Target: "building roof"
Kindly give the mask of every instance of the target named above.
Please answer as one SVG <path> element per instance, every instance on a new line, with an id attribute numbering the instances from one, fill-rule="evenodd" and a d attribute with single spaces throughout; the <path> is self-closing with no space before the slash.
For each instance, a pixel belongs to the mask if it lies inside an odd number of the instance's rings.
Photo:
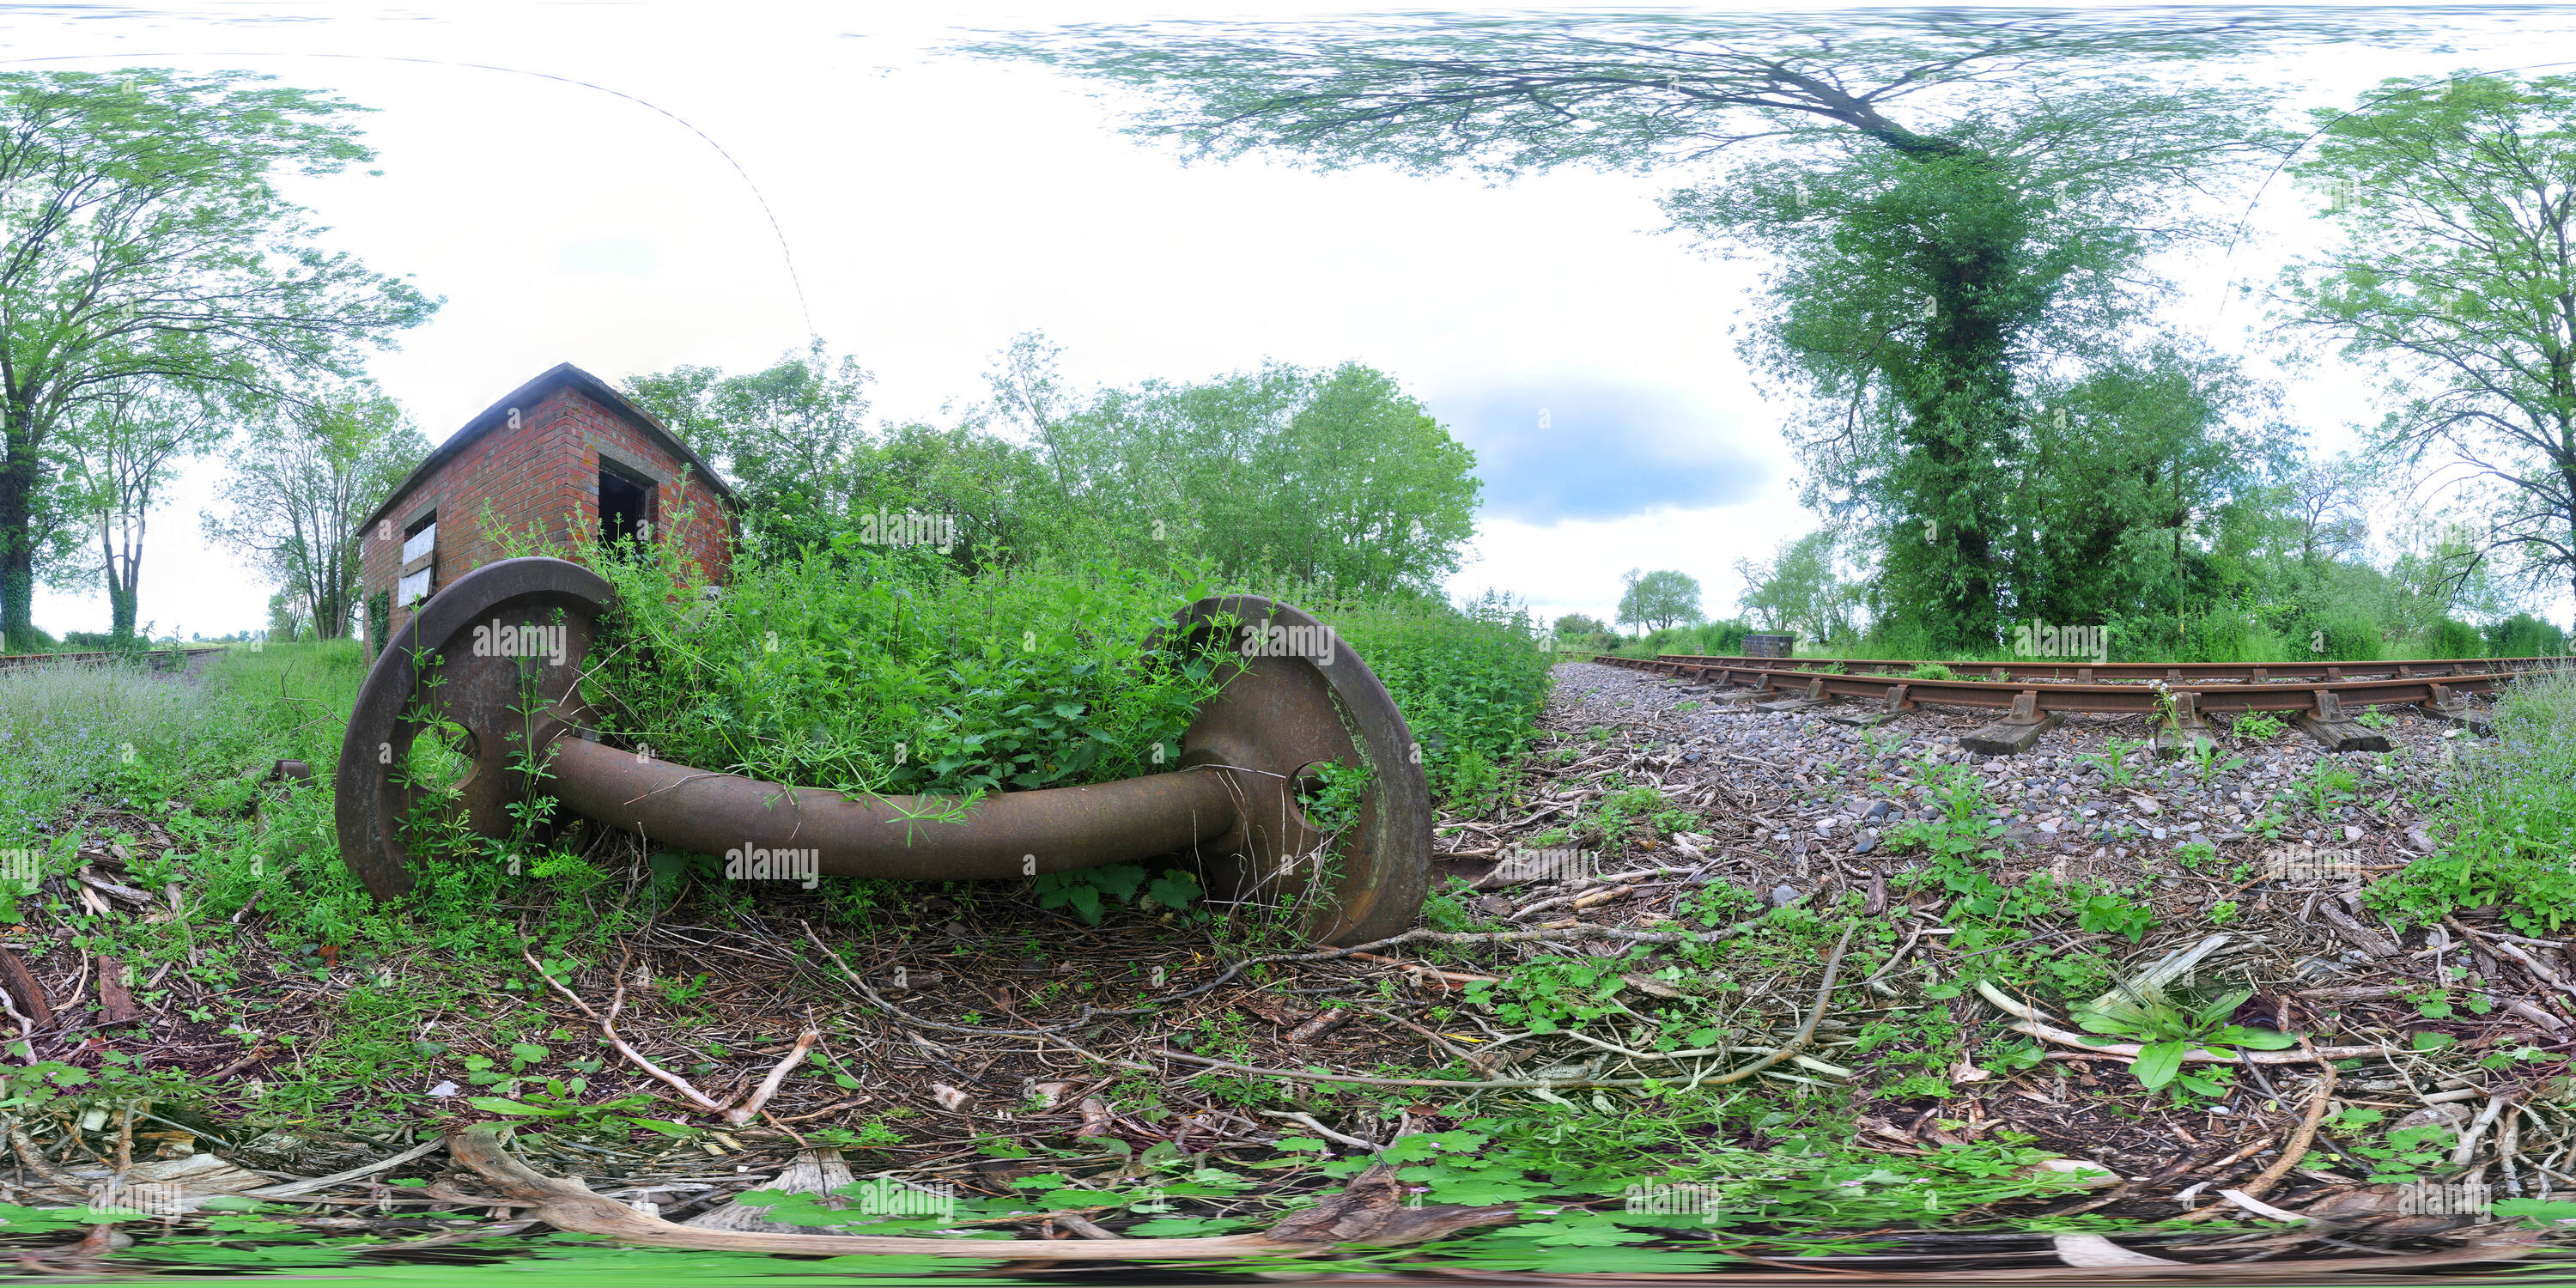
<path id="1" fill-rule="evenodd" d="M 697 477 L 704 480 L 731 509 L 740 504 L 733 492 L 708 463 L 654 418 L 610 385 L 575 365 L 564 362 L 544 372 L 495 402 L 434 450 L 356 530 L 364 533 L 390 514 L 409 495 L 481 437 L 507 424 L 511 408 L 529 408 L 559 389 L 570 386 L 622 417 L 678 459 L 687 463 Z"/>

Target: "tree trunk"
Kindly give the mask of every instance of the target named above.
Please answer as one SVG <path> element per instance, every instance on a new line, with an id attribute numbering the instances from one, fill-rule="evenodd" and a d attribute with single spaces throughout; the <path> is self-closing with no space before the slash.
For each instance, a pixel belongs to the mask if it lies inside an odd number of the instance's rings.
<path id="1" fill-rule="evenodd" d="M 37 646 L 32 619 L 32 594 L 34 586 L 32 524 L 35 496 L 41 481 L 40 463 L 25 429 L 25 408 L 13 403 L 0 412 L 6 419 L 6 452 L 0 460 L 0 640 L 10 652 L 33 651 Z"/>
<path id="2" fill-rule="evenodd" d="M 114 517 L 112 512 L 102 512 L 99 519 L 100 545 L 102 557 L 102 576 L 111 607 L 111 638 L 120 641 L 130 638 L 132 631 L 132 612 L 130 600 L 121 581 L 114 539 Z"/>

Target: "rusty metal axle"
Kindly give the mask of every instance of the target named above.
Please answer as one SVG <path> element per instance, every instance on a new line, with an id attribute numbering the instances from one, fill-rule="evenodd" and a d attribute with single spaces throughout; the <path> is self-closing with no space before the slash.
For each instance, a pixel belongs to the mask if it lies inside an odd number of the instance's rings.
<path id="1" fill-rule="evenodd" d="M 676 848 L 750 861 L 755 850 L 782 864 L 811 857 L 817 875 L 924 880 L 997 879 L 1054 873 L 1181 852 L 1223 838 L 1240 825 L 1232 786 L 1220 772 L 1180 771 L 1099 785 L 1004 793 L 978 801 L 932 796 L 851 798 L 827 789 L 786 787 L 740 776 L 701 771 L 567 736 L 556 741 L 548 790 L 576 813 Z"/>
<path id="2" fill-rule="evenodd" d="M 1184 611 L 1169 630 L 1184 647 L 1225 648 L 1223 632 L 1242 629 L 1247 645 L 1186 733 L 1175 770 L 1119 782 L 967 798 L 855 796 L 693 768 L 600 743 L 580 690 L 584 658 L 613 594 L 602 578 L 567 560 L 531 558 L 498 561 L 469 573 L 432 598 L 387 646 L 362 686 L 338 764 L 334 798 L 343 859 L 380 899 L 401 896 L 414 885 L 406 822 L 423 809 L 444 810 L 481 836 L 510 836 L 514 805 L 544 794 L 572 812 L 668 846 L 726 857 L 732 879 L 813 881 L 823 875 L 947 881 L 1035 876 L 1166 857 L 1199 866 L 1212 900 L 1269 902 L 1300 889 L 1308 933 L 1327 942 L 1365 942 L 1409 927 L 1427 888 L 1431 813 L 1418 751 L 1389 695 L 1344 641 L 1296 608 L 1250 595 L 1204 600 Z M 1326 765 L 1365 766 L 1370 778 L 1354 818 L 1332 835 L 1305 813 L 1303 794 Z M 415 741 L 433 730 L 462 730 L 456 750 L 472 767 L 442 792 L 421 791 L 403 773 Z M 1332 652 L 1289 656 L 1249 642 L 1279 638 L 1314 642 Z M 520 639 L 545 641 L 543 649 L 489 647 Z M 542 784 L 520 770 L 527 763 L 546 767 Z"/>

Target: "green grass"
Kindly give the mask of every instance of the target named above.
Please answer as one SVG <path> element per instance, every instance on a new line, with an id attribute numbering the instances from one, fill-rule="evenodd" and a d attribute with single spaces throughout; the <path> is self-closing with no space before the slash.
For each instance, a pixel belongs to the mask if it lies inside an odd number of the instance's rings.
<path id="1" fill-rule="evenodd" d="M 2497 905 L 2523 934 L 2554 935 L 2576 922 L 2576 788 L 2576 676 L 2553 672 L 2518 681 L 2504 691 L 2494 715 L 2497 739 L 2466 747 L 2433 810 L 2429 827 L 2441 849 L 2373 887 L 2373 906 L 2417 922 L 2430 922 L 2457 908 Z"/>
<path id="2" fill-rule="evenodd" d="M 132 664 L 54 665 L 0 671 L 0 744 L 10 751 L 0 758 L 0 849 L 33 843 L 74 797 L 97 790 L 165 795 L 170 784 L 228 767 L 248 741 L 238 703 L 217 699 Z"/>

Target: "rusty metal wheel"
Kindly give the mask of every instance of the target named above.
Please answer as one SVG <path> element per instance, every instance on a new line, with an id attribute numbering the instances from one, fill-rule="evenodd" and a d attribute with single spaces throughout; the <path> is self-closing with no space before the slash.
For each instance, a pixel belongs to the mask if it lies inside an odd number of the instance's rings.
<path id="1" fill-rule="evenodd" d="M 1306 909 L 1304 930 L 1320 943 L 1355 944 L 1386 938 L 1409 928 L 1424 898 L 1430 870 L 1432 814 L 1425 772 L 1403 716 L 1373 672 L 1322 622 L 1294 607 L 1254 595 L 1207 598 L 1186 608 L 1175 621 L 1182 640 L 1228 648 L 1244 665 L 1201 710 L 1184 737 L 1183 767 L 1223 768 L 1235 787 L 1240 817 L 1235 831 L 1199 849 L 1212 898 L 1256 903 L 1290 899 Z M 1308 810 L 1328 763 L 1368 774 L 1355 816 L 1331 837 Z"/>
<path id="2" fill-rule="evenodd" d="M 599 618 L 614 596 L 604 579 L 577 564 L 551 557 L 505 559 L 473 570 L 424 603 L 414 620 L 388 641 L 362 684 L 341 750 L 335 782 L 335 821 L 343 860 L 379 899 L 398 897 L 414 887 L 404 829 L 426 814 L 446 815 L 480 836 L 507 836 L 515 823 L 507 808 L 527 796 L 520 758 L 529 748 L 545 749 L 562 729 L 586 724 L 577 681 Z M 447 762 L 463 770 L 438 790 L 420 783 L 427 767 L 414 754 L 424 734 L 449 745 Z"/>
<path id="3" fill-rule="evenodd" d="M 1402 717 L 1372 672 L 1324 625 L 1297 609 L 1253 596 L 1203 600 L 1178 616 L 1175 639 L 1227 649 L 1244 663 L 1195 717 L 1173 772 L 1102 785 L 1003 794 L 972 803 L 949 797 L 864 798 L 707 772 L 561 735 L 588 725 L 577 682 L 612 590 L 593 572 L 560 559 L 524 557 L 481 567 L 439 593 L 385 648 L 362 686 L 339 759 L 334 799 L 343 860 L 380 899 L 413 889 L 407 831 L 430 825 L 493 838 L 513 832 L 512 806 L 529 798 L 528 757 L 545 756 L 552 776 L 543 793 L 595 820 L 703 853 L 789 851 L 809 858 L 814 874 L 928 880 L 1008 878 L 1194 853 L 1216 901 L 1290 906 L 1314 939 L 1345 944 L 1385 938 L 1410 926 L 1427 885 L 1431 818 L 1426 779 Z M 1314 817 L 1331 765 L 1367 778 L 1343 819 Z M 423 781 L 442 762 L 449 777 Z"/>

